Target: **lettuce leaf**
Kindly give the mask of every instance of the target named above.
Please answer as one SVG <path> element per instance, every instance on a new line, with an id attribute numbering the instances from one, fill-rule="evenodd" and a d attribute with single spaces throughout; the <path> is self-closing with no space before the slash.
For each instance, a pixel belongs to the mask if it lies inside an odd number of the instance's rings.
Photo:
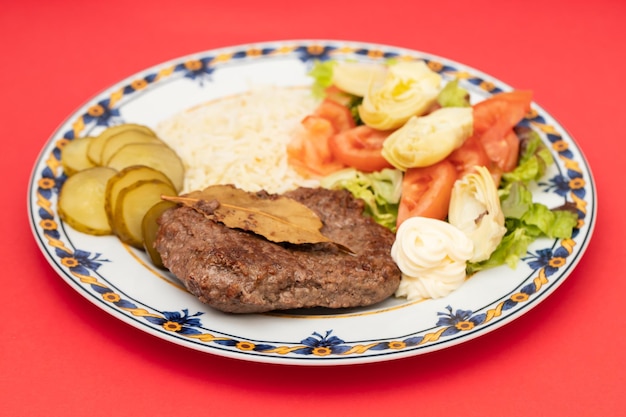
<path id="1" fill-rule="evenodd" d="M 545 174 L 547 167 L 551 165 L 554 161 L 550 151 L 541 139 L 537 132 L 528 129 L 517 132 L 521 139 L 521 149 L 519 161 L 517 166 L 513 171 L 503 174 L 502 179 L 502 186 L 505 187 L 509 184 L 518 181 L 527 184 L 533 181 L 537 181 Z"/>
<path id="2" fill-rule="evenodd" d="M 348 108 L 349 108 L 353 119 L 355 122 L 356 126 L 363 125 L 364 123 L 361 118 L 358 109 L 361 104 L 363 100 L 363 97 L 353 96 L 351 96 L 348 104 Z"/>
<path id="3" fill-rule="evenodd" d="M 456 78 L 455 80 L 448 82 L 440 92 L 437 98 L 437 103 L 443 107 L 470 107 L 470 97 L 468 91 L 459 86 L 458 80 Z"/>
<path id="4" fill-rule="evenodd" d="M 499 190 L 500 201 L 502 210 L 505 218 L 510 218 L 519 219 L 529 210 L 533 203 L 532 194 L 528 188 L 524 183 L 518 181 L 510 184 L 503 189 Z"/>
<path id="5" fill-rule="evenodd" d="M 528 187 L 531 183 L 540 179 L 545 173 L 548 166 L 554 162 L 549 150 L 541 140 L 537 133 L 530 130 L 521 133 L 522 141 L 522 150 L 518 167 L 511 172 L 504 174 L 501 188 L 499 192 L 501 205 L 505 218 L 505 224 L 507 231 L 501 242 L 489 259 L 479 263 L 468 264 L 467 271 L 470 273 L 504 264 L 514 268 L 519 260 L 527 253 L 528 246 L 539 237 L 558 239 L 570 238 L 578 222 L 578 216 L 576 212 L 567 208 L 551 209 L 543 204 L 534 202 L 532 194 Z"/>
<path id="6" fill-rule="evenodd" d="M 402 172 L 394 169 L 384 169 L 378 172 L 368 173 L 364 173 L 352 168 L 347 168 L 324 177 L 321 181 L 321 186 L 330 189 L 345 189 L 351 192 L 354 197 L 362 199 L 365 203 L 365 214 L 371 217 L 378 223 L 386 227 L 395 232 L 399 201 L 401 196 L 402 176 Z"/>
<path id="7" fill-rule="evenodd" d="M 539 237 L 558 238 L 570 238 L 574 228 L 577 224 L 578 218 L 576 214 L 568 210 L 552 210 L 540 203 L 533 203 L 529 209 L 519 218 L 505 218 L 505 224 L 507 231 L 499 245 L 488 260 L 478 263 L 469 263 L 467 267 L 468 274 L 493 267 L 506 264 L 513 269 L 518 262 L 527 252 L 528 246 Z"/>
<path id="8" fill-rule="evenodd" d="M 534 203 L 528 211 L 520 219 L 524 226 L 530 233 L 534 233 L 537 237 L 544 236 L 551 238 L 570 238 L 572 234 L 572 230 L 578 224 L 578 216 L 573 212 L 565 210 L 552 210 L 540 203 Z"/>
<path id="9" fill-rule="evenodd" d="M 316 60 L 308 74 L 309 76 L 313 78 L 312 90 L 314 97 L 323 98 L 325 94 L 325 90 L 332 85 L 333 72 L 333 68 L 336 62 L 331 60 L 324 61 Z"/>
<path id="10" fill-rule="evenodd" d="M 528 246 L 535 240 L 535 236 L 531 236 L 522 228 L 513 228 L 513 230 L 507 232 L 496 249 L 487 260 L 477 263 L 468 263 L 466 270 L 468 275 L 470 275 L 478 271 L 506 264 L 511 268 L 515 268 L 519 260 L 527 251 Z"/>

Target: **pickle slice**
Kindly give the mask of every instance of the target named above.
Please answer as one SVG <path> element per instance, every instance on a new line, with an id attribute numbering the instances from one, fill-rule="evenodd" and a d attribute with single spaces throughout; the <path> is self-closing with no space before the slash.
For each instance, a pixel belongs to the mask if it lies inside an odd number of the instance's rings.
<path id="1" fill-rule="evenodd" d="M 113 229 L 120 240 L 125 243 L 139 249 L 144 249 L 142 229 L 142 222 L 145 215 L 149 209 L 161 200 L 161 195 L 176 195 L 176 191 L 169 183 L 158 180 L 142 180 L 136 182 L 120 191 L 118 195 L 113 218 Z"/>
<path id="2" fill-rule="evenodd" d="M 129 186 L 141 180 L 159 180 L 167 183 L 174 187 L 169 178 L 162 172 L 150 167 L 142 165 L 134 165 L 125 168 L 118 172 L 108 181 L 105 193 L 105 200 L 104 205 L 110 225 L 115 233 L 113 217 L 115 212 L 116 202 L 120 191 Z"/>
<path id="3" fill-rule="evenodd" d="M 155 266 L 162 269 L 166 269 L 159 253 L 154 246 L 159 227 L 157 220 L 161 215 L 164 212 L 169 209 L 177 206 L 177 204 L 173 202 L 164 200 L 155 204 L 147 211 L 142 220 L 142 233 L 144 244 L 144 248 Z"/>
<path id="4" fill-rule="evenodd" d="M 92 137 L 83 137 L 79 138 L 76 138 L 66 144 L 63 148 L 61 154 L 61 163 L 64 171 L 67 176 L 71 176 L 84 169 L 94 167 L 95 165 L 87 156 L 87 149 L 93 139 Z"/>
<path id="5" fill-rule="evenodd" d="M 142 131 L 134 129 L 127 129 L 110 137 L 104 144 L 102 148 L 100 158 L 101 164 L 106 166 L 110 158 L 120 149 L 127 144 L 136 143 L 159 143 L 165 145 L 158 137 L 151 134 L 148 134 Z"/>
<path id="6" fill-rule="evenodd" d="M 165 144 L 153 143 L 130 143 L 120 148 L 108 161 L 106 165 L 119 171 L 129 166 L 140 164 L 150 167 L 162 172 L 171 180 L 177 192 L 183 189 L 185 168 L 182 161 L 175 151 Z"/>
<path id="7" fill-rule="evenodd" d="M 116 134 L 128 129 L 139 130 L 147 134 L 156 135 L 151 129 L 146 126 L 130 123 L 126 123 L 119 125 L 109 127 L 93 138 L 88 147 L 87 152 L 87 157 L 96 165 L 102 165 L 101 154 L 103 146 L 109 138 Z"/>
<path id="8" fill-rule="evenodd" d="M 58 202 L 58 211 L 60 218 L 76 230 L 93 235 L 107 235 L 112 233 L 104 207 L 106 185 L 109 179 L 115 175 L 117 171 L 112 168 L 104 167 L 92 167 L 80 171 L 67 179 L 60 192 Z"/>

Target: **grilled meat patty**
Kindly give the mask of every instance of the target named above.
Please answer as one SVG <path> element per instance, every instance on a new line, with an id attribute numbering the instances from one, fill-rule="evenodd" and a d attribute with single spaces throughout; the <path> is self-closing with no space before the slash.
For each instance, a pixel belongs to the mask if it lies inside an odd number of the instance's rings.
<path id="1" fill-rule="evenodd" d="M 283 194 L 313 209 L 323 222 L 322 233 L 333 241 L 349 247 L 356 255 L 349 254 L 330 243 L 304 244 L 277 244 L 253 233 L 228 227 L 209 219 L 191 208 L 179 207 L 166 211 L 159 220 L 159 230 L 155 244 L 165 266 L 184 283 L 188 290 L 203 302 L 218 310 L 234 313 L 249 313 L 312 307 L 342 308 L 372 305 L 392 295 L 399 285 L 401 273 L 389 254 L 396 235 L 363 215 L 364 203 L 344 190 L 329 190 L 321 188 L 299 188 Z M 259 198 L 273 198 L 269 193 L 258 192 Z"/>

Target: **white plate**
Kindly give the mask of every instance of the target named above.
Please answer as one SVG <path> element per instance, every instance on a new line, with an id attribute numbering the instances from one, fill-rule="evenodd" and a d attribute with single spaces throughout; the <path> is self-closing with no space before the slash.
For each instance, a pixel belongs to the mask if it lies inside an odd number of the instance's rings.
<path id="1" fill-rule="evenodd" d="M 152 67 L 120 82 L 90 100 L 71 116 L 49 139 L 35 164 L 30 184 L 28 208 L 33 233 L 44 255 L 60 276 L 81 295 L 113 316 L 143 331 L 192 349 L 250 361 L 304 365 L 328 365 L 372 362 L 407 357 L 441 349 L 473 339 L 510 322 L 531 309 L 555 290 L 571 273 L 588 245 L 596 218 L 596 194 L 591 173 L 579 148 L 563 127 L 540 107 L 533 103 L 534 115 L 523 122 L 538 131 L 553 153 L 556 163 L 533 191 L 536 199 L 551 206 L 573 201 L 579 209 L 580 222 L 573 238 L 566 240 L 540 240 L 534 243 L 516 269 L 502 267 L 478 273 L 452 294 L 441 299 L 412 303 L 391 299 L 374 307 L 320 314 L 313 311 L 287 314 L 228 315 L 210 309 L 185 291 L 175 279 L 150 267 L 145 254 L 120 244 L 114 237 L 95 237 L 78 233 L 60 220 L 56 208 L 59 187 L 66 178 L 59 162 L 62 145 L 73 138 L 96 134 L 110 123 L 131 122 L 151 126 L 184 109 L 220 97 L 246 91 L 251 84 L 306 85 L 312 81 L 305 75 L 315 59 L 350 59 L 379 61 L 390 58 L 423 59 L 447 80 L 455 78 L 476 97 L 487 97 L 495 92 L 512 90 L 508 85 L 474 69 L 441 57 L 390 46 L 338 41 L 302 40 L 243 45 L 198 53 Z"/>

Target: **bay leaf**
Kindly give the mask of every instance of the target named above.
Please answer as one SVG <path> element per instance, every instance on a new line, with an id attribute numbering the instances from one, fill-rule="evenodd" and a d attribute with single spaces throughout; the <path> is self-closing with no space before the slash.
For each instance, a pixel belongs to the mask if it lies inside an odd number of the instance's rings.
<path id="1" fill-rule="evenodd" d="M 302 203 L 287 197 L 275 194 L 252 193 L 229 185 L 213 185 L 199 191 L 194 191 L 181 196 L 162 196 L 163 199 L 185 205 L 194 209 L 212 220 L 217 221 L 230 228 L 237 228 L 258 234 L 273 242 L 286 242 L 294 244 L 315 243 L 332 243 L 344 252 L 353 253 L 350 249 L 343 245 L 333 241 L 322 234 L 320 230 L 324 225 L 315 212 Z"/>

